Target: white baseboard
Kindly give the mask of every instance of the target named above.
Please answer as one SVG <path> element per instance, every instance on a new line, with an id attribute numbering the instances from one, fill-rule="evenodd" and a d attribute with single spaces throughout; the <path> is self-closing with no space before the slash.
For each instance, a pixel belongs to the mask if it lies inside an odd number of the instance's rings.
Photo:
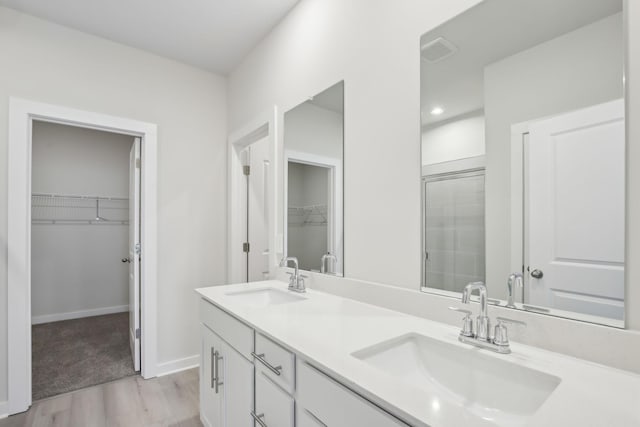
<path id="1" fill-rule="evenodd" d="M 8 413 L 8 409 L 9 405 L 7 404 L 10 402 L 6 401 L 0 401 L 0 419 L 7 418 L 9 414 Z"/>
<path id="2" fill-rule="evenodd" d="M 129 305 L 122 305 L 120 306 L 116 306 L 85 310 L 62 313 L 36 316 L 32 316 L 32 324 L 39 324 L 74 319 L 110 314 L 125 312 L 129 311 Z"/>
<path id="3" fill-rule="evenodd" d="M 163 376 L 171 374 L 193 368 L 199 366 L 200 359 L 200 355 L 195 355 L 179 359 L 177 359 L 172 361 L 160 363 L 157 365 L 156 374 L 158 376 Z"/>

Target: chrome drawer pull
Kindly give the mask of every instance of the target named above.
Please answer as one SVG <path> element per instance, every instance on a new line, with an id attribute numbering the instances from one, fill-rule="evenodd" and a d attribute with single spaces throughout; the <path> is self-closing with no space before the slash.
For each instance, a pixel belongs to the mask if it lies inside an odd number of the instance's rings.
<path id="1" fill-rule="evenodd" d="M 272 372 L 280 377 L 281 373 L 282 367 L 281 365 L 275 367 L 268 363 L 264 358 L 265 354 L 264 353 L 260 354 L 255 354 L 257 353 L 253 352 L 250 354 L 259 361 Z"/>
<path id="2" fill-rule="evenodd" d="M 215 368 L 215 393 L 218 394 L 219 390 L 219 386 L 224 385 L 224 383 L 220 382 L 219 375 L 219 368 L 218 361 L 223 359 L 223 357 L 219 356 L 219 352 L 215 350 L 213 357 Z"/>
<path id="3" fill-rule="evenodd" d="M 211 388 L 214 388 L 216 379 L 215 378 L 215 367 L 214 363 L 215 357 L 215 351 L 213 345 L 211 348 L 211 360 L 210 364 L 211 372 Z"/>
<path id="4" fill-rule="evenodd" d="M 253 419 L 262 427 L 268 427 L 266 423 L 261 419 L 264 418 L 264 413 L 257 415 L 253 411 L 250 413 Z"/>

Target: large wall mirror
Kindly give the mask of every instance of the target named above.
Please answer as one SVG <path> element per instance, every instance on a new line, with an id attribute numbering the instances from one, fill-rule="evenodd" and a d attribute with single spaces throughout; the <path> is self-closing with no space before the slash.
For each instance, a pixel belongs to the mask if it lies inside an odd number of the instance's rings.
<path id="1" fill-rule="evenodd" d="M 495 304 L 624 328 L 625 160 L 624 53 L 623 0 L 486 0 L 421 37 L 422 199 L 422 290 L 457 296 L 468 282 L 484 281 Z"/>
<path id="2" fill-rule="evenodd" d="M 336 275 L 344 275 L 343 224 L 343 173 L 344 83 L 340 82 L 285 113 L 284 118 L 284 145 L 285 255 L 297 257 L 300 269 Z"/>

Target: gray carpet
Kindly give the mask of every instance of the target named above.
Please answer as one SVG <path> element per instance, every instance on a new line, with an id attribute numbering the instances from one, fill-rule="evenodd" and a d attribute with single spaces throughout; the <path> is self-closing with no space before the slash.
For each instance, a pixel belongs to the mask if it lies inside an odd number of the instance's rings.
<path id="1" fill-rule="evenodd" d="M 36 325 L 32 325 L 32 396 L 34 401 L 40 399 L 129 376 L 135 373 L 129 345 L 128 319 L 129 313 L 112 314 Z"/>

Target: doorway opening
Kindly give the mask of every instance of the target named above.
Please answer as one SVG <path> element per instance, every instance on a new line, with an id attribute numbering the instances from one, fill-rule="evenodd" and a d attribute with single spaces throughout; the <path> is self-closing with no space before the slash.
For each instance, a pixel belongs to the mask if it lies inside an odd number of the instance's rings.
<path id="1" fill-rule="evenodd" d="M 269 181 L 271 166 L 268 137 L 263 137 L 243 148 L 240 152 L 240 156 L 242 164 L 242 172 L 246 181 L 246 185 L 242 192 L 241 201 L 244 205 L 241 210 L 244 214 L 245 234 L 243 249 L 244 254 L 243 267 L 245 274 L 244 281 L 248 282 L 266 280 L 269 276 L 269 240 L 268 236 L 269 214 L 269 206 L 268 202 L 270 195 Z"/>
<path id="2" fill-rule="evenodd" d="M 272 277 L 277 265 L 276 255 L 277 249 L 275 232 L 276 228 L 276 200 L 279 194 L 275 186 L 277 165 L 275 163 L 277 110 L 275 105 L 272 110 L 264 112 L 242 127 L 229 135 L 229 158 L 228 177 L 229 181 L 228 216 L 228 283 L 236 283 L 263 280 Z"/>
<path id="3" fill-rule="evenodd" d="M 140 240 L 139 137 L 34 120 L 32 126 L 31 267 L 32 371 L 32 399 L 37 400 L 85 387 L 133 375 L 140 367 L 139 339 L 135 335 L 139 328 L 140 260 L 134 249 Z"/>
<path id="4" fill-rule="evenodd" d="M 140 137 L 35 120 L 32 125 L 31 266 L 32 369 L 32 401 L 133 375 L 140 369 L 139 333 L 140 259 L 136 250 L 140 241 L 139 195 Z"/>
<path id="5" fill-rule="evenodd" d="M 136 316 L 139 329 L 126 332 L 127 340 L 133 335 L 134 339 L 124 351 L 128 355 L 131 347 L 136 357 L 130 361 L 140 360 L 139 365 L 132 367 L 146 379 L 154 377 L 157 371 L 156 356 L 157 211 L 157 126 L 153 124 L 10 97 L 9 114 L 8 174 L 8 293 L 8 415 L 26 411 L 32 403 L 32 316 L 37 317 L 38 313 L 32 311 L 32 238 L 39 238 L 32 231 L 32 219 L 52 220 L 43 216 L 35 217 L 33 197 L 46 198 L 57 194 L 48 190 L 37 194 L 32 181 L 34 123 L 44 122 L 89 130 L 125 135 L 134 140 L 127 167 L 135 164 L 137 183 L 132 188 L 140 188 L 137 195 L 104 199 L 99 191 L 92 194 L 66 194 L 73 196 L 91 196 L 84 199 L 60 198 L 55 200 L 68 205 L 56 209 L 69 211 L 68 204 L 90 204 L 91 208 L 79 208 L 69 218 L 94 221 L 83 226 L 97 232 L 124 225 L 105 224 L 109 219 L 139 225 L 135 233 L 139 245 L 128 245 L 124 248 L 137 254 L 137 262 L 128 263 L 132 256 L 119 252 L 114 262 L 121 267 L 127 264 L 138 267 L 138 271 L 133 273 L 138 284 L 136 299 L 144 304 L 130 304 L 130 315 Z M 131 205 L 139 221 L 129 219 L 129 209 L 123 209 L 121 199 L 136 199 Z M 73 274 L 86 266 L 77 262 L 74 269 L 63 273 Z M 57 239 L 54 247 L 69 245 L 69 241 Z M 125 325 L 130 324 L 126 312 L 122 320 Z M 56 205 L 45 207 L 51 215 Z M 76 366 L 65 366 L 61 369 L 74 370 Z M 51 230 L 63 226 L 49 224 Z M 57 275 L 63 269 L 57 266 Z"/>
<path id="6" fill-rule="evenodd" d="M 325 266 L 322 265 L 325 255 L 335 254 L 335 246 L 333 241 L 332 188 L 332 167 L 303 163 L 290 160 L 288 166 L 287 245 L 287 253 L 295 254 L 298 260 L 299 268 L 309 271 L 325 271 Z M 327 271 L 335 273 L 335 255 Z"/>

